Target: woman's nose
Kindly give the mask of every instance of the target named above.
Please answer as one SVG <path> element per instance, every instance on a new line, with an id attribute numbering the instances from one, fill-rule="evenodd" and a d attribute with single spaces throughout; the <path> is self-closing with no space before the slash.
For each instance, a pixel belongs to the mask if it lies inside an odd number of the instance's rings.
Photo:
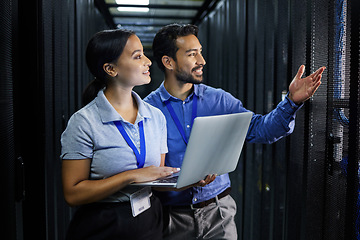
<path id="1" fill-rule="evenodd" d="M 149 66 L 149 68 L 152 64 L 151 60 L 146 56 L 145 55 L 146 60 L 145 65 Z"/>

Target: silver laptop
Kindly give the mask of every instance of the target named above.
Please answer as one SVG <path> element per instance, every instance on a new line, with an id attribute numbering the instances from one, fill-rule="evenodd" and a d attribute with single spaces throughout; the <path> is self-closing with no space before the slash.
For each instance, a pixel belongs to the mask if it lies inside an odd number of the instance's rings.
<path id="1" fill-rule="evenodd" d="M 132 184 L 134 185 L 160 187 L 170 187 L 181 188 L 198 182 L 210 174 L 215 174 L 220 175 L 234 171 L 237 165 L 253 113 L 249 112 L 240 113 L 203 117 L 197 117 L 194 121 L 193 125 L 180 172 L 174 174 L 168 177 L 149 182 Z"/>

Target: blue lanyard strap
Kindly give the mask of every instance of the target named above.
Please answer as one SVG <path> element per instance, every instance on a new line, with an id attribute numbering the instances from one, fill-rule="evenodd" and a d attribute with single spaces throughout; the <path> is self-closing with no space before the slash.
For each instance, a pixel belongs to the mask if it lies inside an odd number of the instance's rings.
<path id="1" fill-rule="evenodd" d="M 143 121 L 141 121 L 138 123 L 140 135 L 140 153 L 132 141 L 129 136 L 126 132 L 121 122 L 122 121 L 114 121 L 114 123 L 125 140 L 129 146 L 133 151 L 136 157 L 137 161 L 137 166 L 138 168 L 142 168 L 144 166 L 146 154 L 145 138 L 144 135 Z"/>
<path id="2" fill-rule="evenodd" d="M 166 106 L 172 118 L 175 123 L 177 128 L 181 135 L 183 139 L 186 144 L 188 143 L 188 139 L 186 138 L 185 131 L 181 124 L 179 119 L 174 110 L 171 104 L 170 99 L 169 99 L 165 101 Z M 192 129 L 193 122 L 197 115 L 197 97 L 194 93 L 193 95 L 193 99 L 192 114 L 191 127 Z"/>

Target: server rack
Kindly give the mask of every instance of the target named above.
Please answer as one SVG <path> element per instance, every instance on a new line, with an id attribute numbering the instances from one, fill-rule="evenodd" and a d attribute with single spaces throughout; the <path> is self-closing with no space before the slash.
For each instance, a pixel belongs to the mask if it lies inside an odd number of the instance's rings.
<path id="1" fill-rule="evenodd" d="M 321 66 L 326 66 L 321 86 L 314 97 L 309 100 L 297 114 L 295 131 L 290 137 L 271 146 L 246 144 L 237 171 L 230 176 L 235 190 L 232 194 L 236 201 L 239 209 L 236 218 L 240 239 L 354 239 L 359 238 L 359 180 L 358 176 L 359 162 L 359 128 L 358 124 L 359 88 L 359 2 L 350 0 L 278 1 L 225 1 L 220 2 L 215 11 L 205 18 L 200 25 L 200 40 L 203 45 L 207 62 L 205 78 L 210 85 L 223 88 L 242 100 L 246 107 L 258 113 L 267 113 L 277 104 L 301 64 L 306 64 L 306 76 Z"/>

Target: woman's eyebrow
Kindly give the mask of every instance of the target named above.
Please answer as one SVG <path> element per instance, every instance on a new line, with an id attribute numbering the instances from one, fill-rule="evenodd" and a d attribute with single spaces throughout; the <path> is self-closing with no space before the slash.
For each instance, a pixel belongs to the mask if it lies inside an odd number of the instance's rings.
<path id="1" fill-rule="evenodd" d="M 143 51 L 139 49 L 134 51 L 133 51 L 131 55 L 132 56 L 138 52 L 142 52 Z"/>

